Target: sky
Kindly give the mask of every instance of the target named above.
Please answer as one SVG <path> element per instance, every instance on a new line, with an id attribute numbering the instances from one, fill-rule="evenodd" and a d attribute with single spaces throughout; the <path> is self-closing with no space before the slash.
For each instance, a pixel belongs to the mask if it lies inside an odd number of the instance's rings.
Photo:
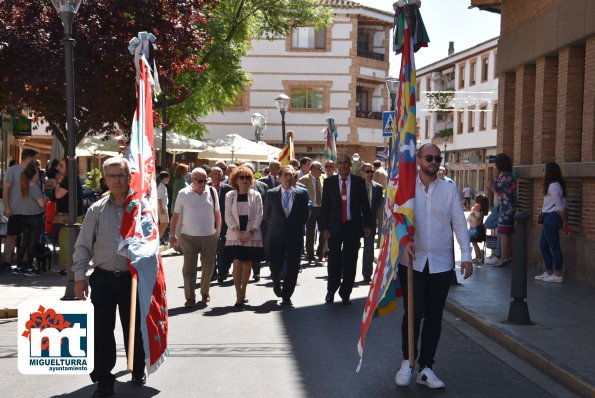
<path id="1" fill-rule="evenodd" d="M 430 40 L 428 47 L 420 49 L 415 55 L 416 70 L 420 68 L 447 57 L 449 41 L 454 41 L 455 53 L 464 50 L 482 42 L 498 36 L 500 31 L 500 15 L 475 8 L 468 9 L 472 0 L 421 0 L 420 12 Z M 360 4 L 394 13 L 392 6 L 396 0 L 354 0 Z M 400 58 L 393 54 L 390 59 L 390 72 L 391 76 L 397 76 L 400 65 Z"/>

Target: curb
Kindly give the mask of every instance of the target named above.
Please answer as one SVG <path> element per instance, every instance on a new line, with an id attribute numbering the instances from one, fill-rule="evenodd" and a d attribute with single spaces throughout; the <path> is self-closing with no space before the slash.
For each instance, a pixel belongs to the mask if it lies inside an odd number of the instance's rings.
<path id="1" fill-rule="evenodd" d="M 446 304 L 446 309 L 460 317 L 472 326 L 493 340 L 497 342 L 514 354 L 525 360 L 555 380 L 582 396 L 587 397 L 595 398 L 595 386 L 581 376 L 566 370 L 567 366 L 553 357 L 534 346 L 530 343 L 519 337 L 514 335 L 494 321 L 480 314 L 461 305 L 454 299 L 448 298 Z"/>

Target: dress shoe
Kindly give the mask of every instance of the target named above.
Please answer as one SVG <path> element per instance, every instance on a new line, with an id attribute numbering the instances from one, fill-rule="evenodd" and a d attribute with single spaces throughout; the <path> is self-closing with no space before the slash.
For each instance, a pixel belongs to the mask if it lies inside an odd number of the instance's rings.
<path id="1" fill-rule="evenodd" d="M 293 305 L 291 299 L 287 298 L 285 298 L 283 299 L 281 304 L 284 306 L 291 306 Z"/>
<path id="2" fill-rule="evenodd" d="M 234 305 L 234 307 L 239 309 L 243 307 L 244 306 L 244 302 L 243 301 L 241 302 L 236 302 Z"/>
<path id="3" fill-rule="evenodd" d="M 329 304 L 332 304 L 334 300 L 334 295 L 335 294 L 328 292 L 325 298 L 325 302 Z"/>
<path id="4" fill-rule="evenodd" d="M 342 303 L 345 305 L 350 305 L 351 303 L 350 299 L 348 295 L 345 295 L 339 294 L 342 300 Z"/>
<path id="5" fill-rule="evenodd" d="M 223 284 L 227 278 L 227 275 L 220 275 L 217 277 L 217 281 L 219 284 Z"/>
<path id="6" fill-rule="evenodd" d="M 146 384 L 146 374 L 143 373 L 141 377 L 133 375 L 131 379 L 131 383 L 138 386 L 142 386 Z"/>
<path id="7" fill-rule="evenodd" d="M 370 284 L 371 282 L 371 278 L 369 277 L 365 277 L 362 282 L 362 283 L 366 284 Z"/>
<path id="8" fill-rule="evenodd" d="M 184 305 L 186 307 L 191 307 L 195 305 L 196 304 L 196 300 L 194 299 L 187 299 Z"/>
<path id="9" fill-rule="evenodd" d="M 322 256 L 318 256 L 316 260 L 318 262 L 322 262 L 324 261 L 324 257 Z"/>
<path id="10" fill-rule="evenodd" d="M 274 293 L 277 297 L 281 297 L 282 291 L 281 287 L 280 282 L 276 281 L 278 282 L 273 282 L 273 289 Z"/>
<path id="11" fill-rule="evenodd" d="M 254 276 L 253 274 L 253 279 L 255 282 L 259 282 L 260 280 L 260 275 L 256 274 Z"/>
<path id="12" fill-rule="evenodd" d="M 95 397 L 101 397 L 110 396 L 114 394 L 114 381 L 110 381 L 106 382 L 98 382 L 98 383 L 97 387 L 92 396 Z"/>
<path id="13" fill-rule="evenodd" d="M 210 302 L 210 295 L 202 295 L 202 299 L 201 302 L 206 303 Z"/>

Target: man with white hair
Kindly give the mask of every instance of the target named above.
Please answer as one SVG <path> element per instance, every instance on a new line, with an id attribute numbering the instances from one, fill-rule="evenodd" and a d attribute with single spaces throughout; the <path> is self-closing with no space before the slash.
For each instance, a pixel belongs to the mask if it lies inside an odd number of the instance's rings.
<path id="1" fill-rule="evenodd" d="M 217 191 L 212 187 L 207 187 L 207 174 L 203 168 L 195 168 L 192 172 L 192 181 L 191 185 L 181 190 L 178 195 L 171 221 L 171 230 L 176 232 L 179 221 L 182 223 L 179 236 L 184 258 L 184 262 L 182 271 L 184 280 L 184 290 L 186 299 L 185 306 L 190 307 L 196 303 L 195 295 L 197 271 L 198 254 L 201 258 L 202 272 L 200 286 L 202 300 L 205 304 L 210 301 L 210 282 L 215 268 L 216 254 L 221 226 L 221 215 Z M 177 237 L 173 233 L 169 238 L 173 248 L 178 245 Z"/>

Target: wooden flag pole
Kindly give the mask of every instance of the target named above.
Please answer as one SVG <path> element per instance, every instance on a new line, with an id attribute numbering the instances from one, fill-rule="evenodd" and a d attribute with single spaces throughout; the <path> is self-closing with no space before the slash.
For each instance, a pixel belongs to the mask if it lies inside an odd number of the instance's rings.
<path id="1" fill-rule="evenodd" d="M 131 290 L 130 311 L 129 334 L 128 339 L 127 368 L 127 372 L 132 373 L 133 369 L 134 357 L 135 335 L 137 298 L 138 280 L 133 277 L 131 283 Z"/>
<path id="2" fill-rule="evenodd" d="M 415 365 L 414 334 L 414 316 L 413 273 L 413 262 L 411 259 L 407 268 L 407 282 L 408 304 L 407 313 L 408 311 L 408 354 L 409 366 L 413 369 Z"/>

